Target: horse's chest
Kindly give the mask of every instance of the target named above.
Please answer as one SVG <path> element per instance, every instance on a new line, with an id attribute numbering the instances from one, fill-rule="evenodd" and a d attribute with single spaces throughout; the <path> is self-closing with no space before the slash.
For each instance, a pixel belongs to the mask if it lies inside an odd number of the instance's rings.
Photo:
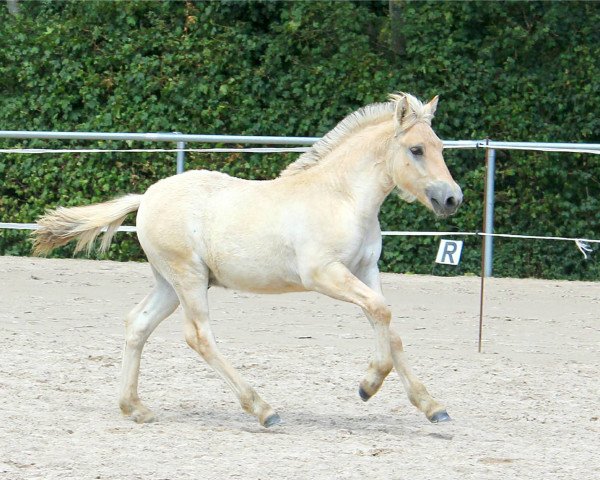
<path id="1" fill-rule="evenodd" d="M 362 241 L 356 248 L 349 250 L 346 254 L 342 256 L 342 263 L 344 263 L 351 272 L 355 274 L 363 269 L 367 266 L 376 264 L 379 258 L 381 251 L 381 244 Z"/>
<path id="2" fill-rule="evenodd" d="M 350 225 L 344 229 L 337 229 L 329 234 L 326 238 L 322 238 L 316 247 L 321 249 L 328 258 L 324 258 L 322 262 L 338 261 L 342 263 L 351 271 L 355 273 L 365 266 L 376 264 L 379 258 L 381 251 L 381 235 L 378 222 L 366 226 L 356 225 Z"/>

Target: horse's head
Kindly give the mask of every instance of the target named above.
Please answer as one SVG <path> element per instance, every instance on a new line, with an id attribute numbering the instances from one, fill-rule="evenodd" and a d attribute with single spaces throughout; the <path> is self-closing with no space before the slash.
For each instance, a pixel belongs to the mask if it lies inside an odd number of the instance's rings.
<path id="1" fill-rule="evenodd" d="M 389 172 L 399 192 L 400 197 L 409 202 L 417 199 L 437 215 L 443 217 L 454 214 L 462 202 L 463 196 L 461 189 L 453 179 L 443 159 L 443 144 L 430 126 L 439 100 L 437 96 L 425 105 L 411 95 L 405 94 L 391 95 L 391 101 L 395 103 L 394 120 L 395 135 L 391 141 L 392 151 L 388 161 Z"/>

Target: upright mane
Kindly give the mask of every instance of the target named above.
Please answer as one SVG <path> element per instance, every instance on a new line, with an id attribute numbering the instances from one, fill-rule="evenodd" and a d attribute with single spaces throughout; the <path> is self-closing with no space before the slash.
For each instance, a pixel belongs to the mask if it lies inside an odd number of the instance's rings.
<path id="1" fill-rule="evenodd" d="M 406 93 L 389 94 L 389 102 L 371 104 L 361 108 L 345 117 L 335 127 L 319 140 L 313 144 L 311 148 L 281 172 L 280 177 L 291 176 L 314 166 L 328 154 L 341 144 L 343 140 L 365 126 L 379 120 L 385 115 L 396 114 L 398 103 L 405 98 L 407 99 L 410 113 L 404 118 L 408 120 L 405 130 L 419 122 L 425 122 L 430 124 L 433 116 L 429 110 L 414 96 Z"/>

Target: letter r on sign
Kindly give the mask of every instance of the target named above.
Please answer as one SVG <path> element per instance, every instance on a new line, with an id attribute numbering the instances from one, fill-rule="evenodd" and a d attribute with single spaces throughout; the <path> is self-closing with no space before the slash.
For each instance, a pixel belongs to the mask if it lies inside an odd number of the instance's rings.
<path id="1" fill-rule="evenodd" d="M 436 259 L 436 263 L 451 265 L 458 265 L 460 261 L 461 254 L 463 245 L 463 241 L 457 241 L 447 240 L 441 239 Z"/>

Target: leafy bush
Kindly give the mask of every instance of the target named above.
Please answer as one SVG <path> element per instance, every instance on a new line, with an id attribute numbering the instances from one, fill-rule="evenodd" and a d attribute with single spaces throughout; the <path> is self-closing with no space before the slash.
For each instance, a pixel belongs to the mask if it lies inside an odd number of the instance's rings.
<path id="1" fill-rule="evenodd" d="M 394 2 L 402 18 L 401 51 L 392 49 L 388 2 L 184 2 L 22 1 L 19 16 L 0 9 L 0 130 L 111 131 L 321 136 L 345 116 L 365 104 L 384 100 L 390 91 L 404 90 L 425 98 L 442 95 L 434 126 L 442 138 L 530 141 L 597 142 L 600 136 L 599 5 L 592 2 L 570 2 L 568 10 L 561 2 Z M 600 163 L 596 155 L 498 152 L 496 232 L 599 238 L 600 229 Z M 48 207 L 103 201 L 125 192 L 141 192 L 160 178 L 174 173 L 174 157 L 166 154 L 96 154 L 33 156 L 11 154 L 0 157 L 0 217 L 2 221 L 31 222 Z M 393 196 L 385 203 L 380 216 L 383 230 L 481 230 L 484 152 L 447 151 L 447 163 L 466 195 L 458 216 L 438 221 L 421 207 L 404 204 Z M 585 262 L 573 244 L 512 240 L 495 241 L 495 275 L 599 279 L 599 261 Z M 189 168 L 208 168 L 247 178 L 272 179 L 294 157 L 290 155 L 191 154 L 187 161 Z M 382 268 L 391 271 L 432 272 L 437 238 L 385 238 Z M 121 233 L 107 255 L 120 260 L 144 258 L 135 238 Z M 24 232 L 1 231 L 0 253 L 26 255 L 31 248 Z M 461 273 L 480 271 L 480 239 L 467 239 Z M 1 146 L 66 147 L 76 143 L 4 140 Z M 123 144 L 100 142 L 96 146 L 123 148 Z M 56 255 L 70 255 L 73 247 L 64 247 Z M 151 143 L 128 143 L 132 146 L 157 146 Z"/>

